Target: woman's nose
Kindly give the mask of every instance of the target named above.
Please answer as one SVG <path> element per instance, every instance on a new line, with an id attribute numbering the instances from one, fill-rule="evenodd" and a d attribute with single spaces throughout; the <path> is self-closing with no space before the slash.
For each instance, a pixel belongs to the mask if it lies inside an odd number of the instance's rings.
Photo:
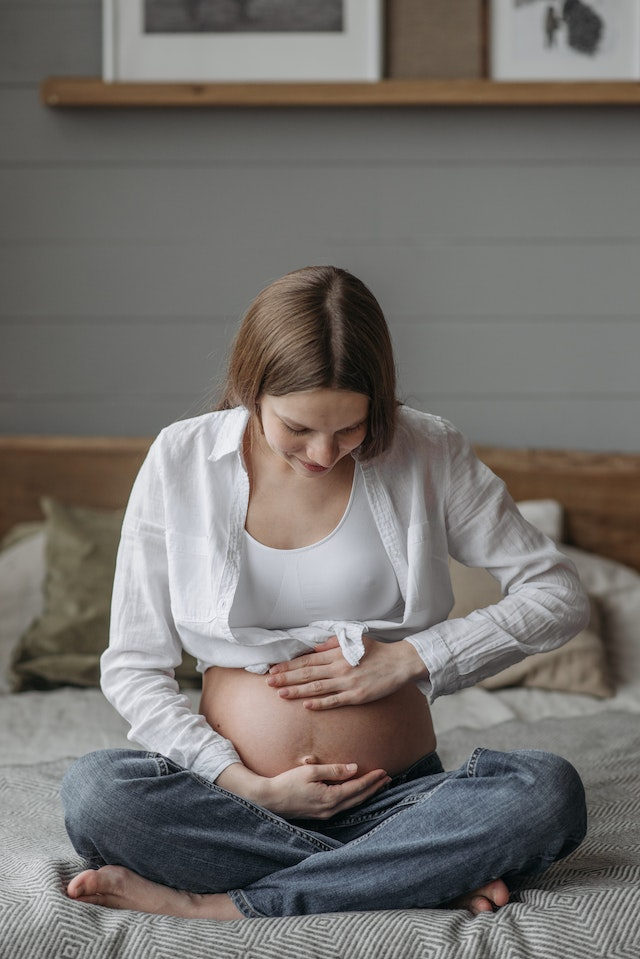
<path id="1" fill-rule="evenodd" d="M 332 464 L 335 458 L 337 445 L 334 437 L 317 437 L 308 447 L 308 454 L 312 463 L 323 466 L 328 466 Z"/>

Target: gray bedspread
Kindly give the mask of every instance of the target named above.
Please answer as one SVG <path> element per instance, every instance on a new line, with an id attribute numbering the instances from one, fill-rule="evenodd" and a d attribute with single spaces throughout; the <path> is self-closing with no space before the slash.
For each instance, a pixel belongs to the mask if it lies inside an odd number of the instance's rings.
<path id="1" fill-rule="evenodd" d="M 191 920 L 112 910 L 67 900 L 63 887 L 83 866 L 67 839 L 58 797 L 59 782 L 70 759 L 4 765 L 0 771 L 1 844 L 0 907 L 0 956 L 5 959 L 196 959 L 200 957 L 273 959 L 282 956 L 363 959 L 494 959 L 542 959 L 549 957 L 628 959 L 640 956 L 640 732 L 638 715 L 614 712 L 578 718 L 548 719 L 529 724 L 513 720 L 485 730 L 455 729 L 439 736 L 438 751 L 446 769 L 457 768 L 478 744 L 502 750 L 524 747 L 546 749 L 567 757 L 581 773 L 587 792 L 589 824 L 586 840 L 574 853 L 545 872 L 513 901 L 495 913 L 473 916 L 468 911 L 436 909 L 343 913 L 223 922 Z"/>

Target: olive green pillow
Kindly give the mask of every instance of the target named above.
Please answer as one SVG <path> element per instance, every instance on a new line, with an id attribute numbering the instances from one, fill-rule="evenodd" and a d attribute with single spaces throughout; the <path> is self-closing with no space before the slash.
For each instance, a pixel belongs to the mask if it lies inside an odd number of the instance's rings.
<path id="1" fill-rule="evenodd" d="M 590 695 L 600 698 L 611 698 L 615 692 L 607 660 L 604 643 L 601 637 L 602 628 L 600 611 L 595 599 L 590 595 L 591 615 L 589 626 L 560 647 L 548 652 L 533 654 L 477 684 L 490 690 L 512 686 L 532 687 Z M 484 568 L 466 567 L 449 557 L 449 567 L 455 602 L 448 618 L 464 617 L 474 610 L 495 604 L 503 597 L 499 582 Z"/>
<path id="2" fill-rule="evenodd" d="M 41 497 L 40 503 L 45 519 L 46 544 L 45 549 L 46 571 L 44 586 L 44 606 L 42 614 L 33 621 L 21 637 L 13 653 L 10 669 L 11 690 L 48 689 L 64 685 L 99 686 L 99 658 L 108 644 L 111 597 L 117 552 L 124 510 L 102 510 L 91 508 L 66 506 L 49 497 Z M 195 668 L 195 660 L 184 652 L 182 664 L 176 671 L 176 679 L 184 686 L 200 686 L 201 678 Z"/>

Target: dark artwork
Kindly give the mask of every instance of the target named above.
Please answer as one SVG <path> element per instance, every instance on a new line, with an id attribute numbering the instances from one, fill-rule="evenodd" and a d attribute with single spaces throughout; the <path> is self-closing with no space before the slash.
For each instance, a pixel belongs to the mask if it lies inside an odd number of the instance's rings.
<path id="1" fill-rule="evenodd" d="M 546 12 L 544 23 L 546 42 L 547 47 L 555 46 L 556 34 L 563 22 L 567 24 L 567 41 L 569 46 L 578 52 L 592 55 L 596 53 L 602 36 L 604 23 L 602 19 L 594 10 L 581 0 L 565 0 L 562 7 L 562 12 L 559 17 L 554 7 L 549 5 Z"/>
<path id="2" fill-rule="evenodd" d="M 144 7 L 144 33 L 284 32 L 344 32 L 343 0 L 145 0 Z"/>

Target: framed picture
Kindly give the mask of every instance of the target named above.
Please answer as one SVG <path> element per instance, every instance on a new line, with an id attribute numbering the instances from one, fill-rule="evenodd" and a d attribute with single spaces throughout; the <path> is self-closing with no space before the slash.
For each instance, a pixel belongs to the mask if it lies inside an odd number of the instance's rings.
<path id="1" fill-rule="evenodd" d="M 131 81 L 183 82 L 252 81 L 377 81 L 382 76 L 382 0 L 103 0 L 103 78 L 106 82 Z"/>
<path id="2" fill-rule="evenodd" d="M 640 78 L 640 0 L 491 0 L 491 75 L 494 80 L 630 80 Z"/>

